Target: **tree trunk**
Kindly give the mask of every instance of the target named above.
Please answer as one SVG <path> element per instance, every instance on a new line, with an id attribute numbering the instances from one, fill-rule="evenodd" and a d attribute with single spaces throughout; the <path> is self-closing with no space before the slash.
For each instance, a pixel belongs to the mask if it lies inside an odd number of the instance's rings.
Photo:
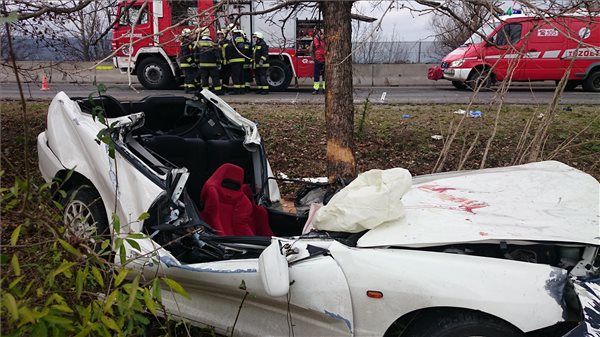
<path id="1" fill-rule="evenodd" d="M 326 50 L 325 65 L 325 78 L 327 82 L 325 101 L 325 115 L 327 135 L 327 175 L 330 182 L 334 182 L 337 178 L 352 179 L 356 177 L 356 169 L 354 135 L 354 111 L 353 100 L 351 42 L 351 12 L 353 1 L 322 1 L 321 6 L 323 14 Z"/>

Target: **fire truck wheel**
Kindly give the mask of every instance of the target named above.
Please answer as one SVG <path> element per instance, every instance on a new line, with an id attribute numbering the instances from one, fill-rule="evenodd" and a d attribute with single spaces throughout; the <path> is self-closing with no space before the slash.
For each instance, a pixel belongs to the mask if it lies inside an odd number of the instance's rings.
<path id="1" fill-rule="evenodd" d="M 583 87 L 585 91 L 596 92 L 600 92 L 600 70 L 596 70 L 588 75 L 588 77 L 584 80 L 583 85 Z"/>
<path id="2" fill-rule="evenodd" d="M 174 86 L 175 81 L 167 63 L 156 57 L 149 57 L 142 60 L 137 67 L 137 77 L 141 84 L 147 89 L 168 89 Z"/>
<path id="3" fill-rule="evenodd" d="M 270 91 L 285 91 L 288 87 L 291 81 L 292 77 L 292 72 L 288 64 L 281 60 L 275 59 L 269 60 L 270 65 L 267 74 L 267 81 L 270 87 Z"/>

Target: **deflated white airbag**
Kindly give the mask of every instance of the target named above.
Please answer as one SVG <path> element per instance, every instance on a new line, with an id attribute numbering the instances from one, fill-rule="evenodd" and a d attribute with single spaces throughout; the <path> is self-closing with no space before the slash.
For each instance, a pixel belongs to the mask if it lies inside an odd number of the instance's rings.
<path id="1" fill-rule="evenodd" d="M 384 170 L 371 170 L 361 174 L 347 186 L 332 197 L 328 204 L 317 211 L 313 227 L 319 230 L 348 232 L 355 233 L 374 228 L 386 222 L 394 222 L 405 221 L 405 211 L 401 201 L 402 196 L 411 188 L 411 175 L 408 170 L 399 168 Z"/>

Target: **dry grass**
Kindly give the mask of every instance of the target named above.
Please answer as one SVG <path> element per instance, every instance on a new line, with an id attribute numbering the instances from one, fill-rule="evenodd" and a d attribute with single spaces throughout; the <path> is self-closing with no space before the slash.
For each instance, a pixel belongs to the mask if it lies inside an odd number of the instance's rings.
<path id="1" fill-rule="evenodd" d="M 357 158 L 359 171 L 378 168 L 405 167 L 415 175 L 431 173 L 443 146 L 444 140 L 433 140 L 431 135 L 441 135 L 446 137 L 451 123 L 456 124 L 463 116 L 451 113 L 462 106 L 444 105 L 374 105 L 369 108 L 362 134 L 356 136 Z M 239 112 L 257 122 L 265 142 L 273 170 L 295 177 L 325 175 L 325 136 L 323 107 L 318 105 L 245 105 L 234 105 Z M 558 160 L 593 175 L 596 179 L 600 179 L 600 108 L 593 106 L 563 106 L 550 129 L 544 148 L 544 159 Z M 533 118 L 534 127 L 539 121 L 538 116 L 546 107 L 520 106 L 505 106 L 501 112 L 496 133 L 486 160 L 486 167 L 507 166 L 514 163 L 519 140 L 528 121 Z M 449 149 L 448 159 L 442 171 L 456 170 L 463 161 L 463 169 L 475 169 L 479 168 L 486 144 L 494 128 L 494 112 L 485 111 L 485 107 L 472 107 L 483 111 L 483 118 L 468 118 L 464 121 L 455 141 Z M 552 152 L 576 136 L 567 147 L 557 153 Z M 355 126 L 361 116 L 358 112 L 355 118 Z M 360 106 L 355 111 L 362 111 Z"/>

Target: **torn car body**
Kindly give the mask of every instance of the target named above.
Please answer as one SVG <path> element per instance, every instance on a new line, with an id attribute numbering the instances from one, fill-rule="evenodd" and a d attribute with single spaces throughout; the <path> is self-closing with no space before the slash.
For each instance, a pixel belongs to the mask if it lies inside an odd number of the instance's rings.
<path id="1" fill-rule="evenodd" d="M 129 266 L 149 278 L 164 275 L 179 282 L 190 296 L 190 300 L 163 289 L 163 302 L 173 315 L 230 335 L 235 321 L 236 334 L 251 336 L 273 336 L 287 333 L 308 336 L 421 336 L 417 328 L 434 312 L 436 317 L 472 317 L 470 334 L 487 336 L 478 327 L 491 325 L 506 337 L 535 333 L 546 336 L 599 336 L 598 291 L 600 235 L 598 231 L 599 185 L 593 177 L 559 162 L 542 162 L 512 167 L 414 177 L 398 204 L 405 209 L 405 216 L 399 221 L 386 221 L 370 230 L 342 232 L 323 230 L 302 234 L 307 215 L 283 211 L 279 204 L 279 192 L 255 123 L 242 117 L 221 99 L 204 90 L 197 99 L 167 96 L 149 97 L 137 102 L 119 102 L 105 95 L 94 99 L 72 99 L 60 92 L 49 106 L 47 130 L 38 136 L 39 167 L 45 179 L 64 178 L 72 169 L 71 186 L 85 185 L 100 196 L 106 220 L 114 213 L 121 219 L 121 232 L 112 234 L 144 233 L 139 250 L 127 245 L 127 255 L 134 260 Z M 201 191 L 216 172 L 232 164 L 243 169 L 243 183 L 222 180 L 223 188 L 234 190 L 246 189 L 250 207 L 263 208 L 272 236 L 227 236 L 203 220 L 208 200 L 202 200 Z M 114 161 L 109 155 L 111 147 L 94 139 L 107 127 L 115 148 Z M 96 105 L 104 108 L 108 123 L 102 124 L 90 114 Z M 382 211 L 366 213 L 377 218 Z M 145 220 L 138 220 L 142 213 L 150 214 Z"/>

